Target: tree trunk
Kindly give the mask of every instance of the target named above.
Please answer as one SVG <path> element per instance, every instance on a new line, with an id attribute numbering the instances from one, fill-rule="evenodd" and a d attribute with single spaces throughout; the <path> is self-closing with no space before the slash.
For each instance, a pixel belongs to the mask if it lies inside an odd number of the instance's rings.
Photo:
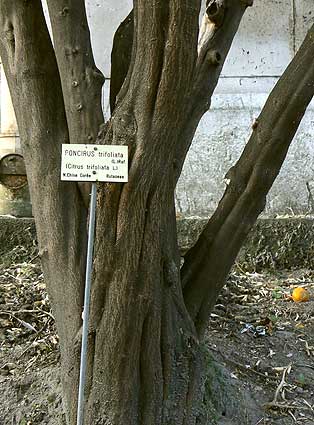
<path id="1" fill-rule="evenodd" d="M 202 374 L 202 355 L 201 342 L 211 309 L 245 237 L 263 208 L 266 195 L 280 169 L 291 141 L 314 91 L 314 70 L 308 66 L 313 56 L 313 30 L 311 30 L 298 54 L 271 95 L 254 129 L 251 140 L 235 168 L 239 172 L 228 176 L 231 180 L 225 196 L 216 213 L 206 228 L 200 242 L 189 254 L 181 271 L 176 237 L 175 216 L 173 195 L 177 176 L 178 139 L 182 150 L 190 143 L 190 135 L 193 120 L 189 121 L 190 108 L 185 106 L 174 111 L 170 109 L 166 118 L 158 120 L 158 95 L 149 92 L 144 100 L 133 88 L 134 83 L 129 73 L 128 92 L 118 99 L 115 112 L 102 143 L 109 144 L 129 144 L 131 165 L 129 185 L 106 185 L 99 188 L 97 235 L 90 335 L 89 379 L 86 418 L 88 424 L 176 424 L 181 425 L 211 423 L 203 403 L 205 378 Z M 174 129 L 173 122 L 182 122 L 188 130 L 182 138 L 182 125 Z M 210 246 L 208 234 L 215 240 Z M 150 98 L 157 99 L 155 105 Z M 147 149 L 150 143 L 154 149 Z M 156 106 L 151 112 L 150 105 Z"/>
<path id="2" fill-rule="evenodd" d="M 85 424 L 129 425 L 185 425 L 208 424 L 210 420 L 203 404 L 204 383 L 201 341 L 210 311 L 239 249 L 264 204 L 266 194 L 279 170 L 295 132 L 314 91 L 313 48 L 313 28 L 309 33 L 298 55 L 268 101 L 244 153 L 228 176 L 230 183 L 224 197 L 197 244 L 188 254 L 181 271 L 175 220 L 174 189 L 199 119 L 207 109 L 225 59 L 246 7 L 251 4 L 250 0 L 208 0 L 200 43 L 197 48 L 200 1 L 176 0 L 170 2 L 135 0 L 134 5 L 134 27 L 126 20 L 125 27 L 134 33 L 132 56 L 124 55 L 125 64 L 113 87 L 111 102 L 113 115 L 98 137 L 98 143 L 129 146 L 129 184 L 98 184 L 98 207 L 89 335 Z M 102 117 L 100 103 L 101 78 L 93 63 L 83 0 L 48 0 L 55 36 L 55 55 L 45 23 L 40 1 L 1 0 L 0 5 L 0 51 L 13 98 L 25 158 L 44 273 L 60 338 L 63 384 L 68 425 L 75 425 L 82 318 L 87 210 L 77 184 L 60 182 L 60 164 L 61 144 L 69 141 L 93 142 Z M 65 39 L 61 37 L 60 29 L 65 25 Z M 78 22 L 84 31 L 75 33 Z"/>
<path id="3" fill-rule="evenodd" d="M 73 349 L 81 324 L 85 266 L 87 212 L 77 185 L 60 181 L 61 144 L 69 141 L 68 130 L 58 69 L 52 45 L 45 22 L 40 0 L 25 2 L 7 0 L 0 3 L 0 53 L 8 80 L 18 124 L 26 167 L 31 197 L 33 214 L 35 219 L 39 250 L 50 300 L 56 320 L 57 331 L 60 339 L 64 399 L 66 411 L 73 410 L 77 400 L 71 396 L 76 393 L 79 373 L 79 348 Z"/>
<path id="4" fill-rule="evenodd" d="M 143 109 L 143 102 L 135 91 L 133 96 L 124 100 L 117 108 L 103 143 L 123 144 L 127 139 L 131 153 L 131 165 L 128 185 L 103 185 L 99 187 L 97 230 L 97 239 L 95 249 L 95 278 L 92 291 L 92 307 L 90 325 L 90 341 L 88 399 L 86 418 L 88 424 L 104 423 L 121 424 L 194 424 L 200 413 L 195 408 L 195 401 L 200 399 L 200 388 L 197 373 L 199 369 L 198 338 L 193 324 L 183 302 L 180 274 L 180 258 L 176 237 L 174 198 L 175 170 L 173 158 L 179 129 L 173 128 L 171 119 L 154 122 L 156 115 L 151 113 L 151 94 L 147 94 L 147 109 Z M 174 111 L 177 121 L 186 118 L 184 109 Z M 149 142 L 154 149 L 143 149 Z"/>
<path id="5" fill-rule="evenodd" d="M 90 363 L 90 378 L 88 392 L 87 424 L 161 424 L 194 424 L 196 419 L 195 401 L 199 399 L 199 386 L 193 387 L 198 359 L 198 340 L 193 323 L 190 319 L 183 302 L 179 271 L 179 257 L 175 242 L 176 230 L 172 225 L 174 217 L 173 199 L 170 188 L 174 177 L 166 173 L 154 187 L 144 186 L 141 180 L 137 180 L 127 195 L 127 203 L 120 203 L 119 232 L 110 232 L 110 240 L 99 233 L 95 261 L 95 279 L 93 291 L 93 307 L 90 334 L 94 355 Z M 99 205 L 98 215 L 106 216 L 106 205 Z"/>
<path id="6" fill-rule="evenodd" d="M 62 89 L 69 134 L 69 143 L 95 144 L 100 125 L 104 122 L 101 103 L 102 87 L 104 80 L 102 73 L 96 67 L 93 56 L 84 0 L 47 0 L 52 28 L 54 45 Z M 82 194 L 85 205 L 88 209 L 91 187 L 90 183 L 79 182 L 78 185 Z"/>

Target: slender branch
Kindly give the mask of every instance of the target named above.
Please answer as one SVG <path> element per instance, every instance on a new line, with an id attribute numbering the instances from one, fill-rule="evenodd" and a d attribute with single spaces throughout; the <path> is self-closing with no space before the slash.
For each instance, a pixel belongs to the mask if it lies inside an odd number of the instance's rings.
<path id="1" fill-rule="evenodd" d="M 247 7 L 253 4 L 251 0 L 207 0 L 206 7 L 201 27 L 198 46 L 198 54 L 194 77 L 194 81 L 192 89 L 188 94 L 190 99 L 187 111 L 187 119 L 177 143 L 176 166 L 176 181 L 179 177 L 188 151 L 192 142 L 198 123 L 205 112 L 210 108 L 211 98 L 216 87 L 226 59 L 239 26 Z"/>
<path id="2" fill-rule="evenodd" d="M 73 354 L 71 345 L 81 324 L 82 292 L 84 281 L 84 255 L 86 239 L 86 213 L 76 184 L 60 182 L 61 143 L 68 142 L 68 132 L 60 80 L 56 60 L 44 17 L 40 0 L 27 1 L 11 0 L 1 0 L 0 5 L 0 53 L 11 92 L 20 133 L 23 153 L 25 159 L 40 252 L 47 285 L 62 346 L 62 354 L 66 360 L 65 367 L 68 371 L 64 375 L 67 381 L 71 365 L 67 361 Z M 71 373 L 75 373 L 75 364 Z"/>
<path id="3" fill-rule="evenodd" d="M 52 26 L 54 45 L 61 80 L 70 140 L 70 143 L 95 143 L 100 125 L 104 122 L 104 118 L 101 104 L 102 88 L 104 81 L 103 75 L 96 67 L 93 56 L 84 0 L 48 0 L 47 2 Z M 78 183 L 86 208 L 89 203 L 90 183 Z"/>
<path id="4" fill-rule="evenodd" d="M 70 143 L 82 143 L 86 144 L 95 142 L 100 126 L 104 121 L 101 103 L 101 92 L 104 81 L 104 77 L 95 64 L 93 56 L 84 0 L 49 0 L 47 1 L 52 27 L 54 44 L 61 80 L 70 138 Z"/>
<path id="5" fill-rule="evenodd" d="M 245 11 L 247 7 L 253 5 L 252 1 L 238 0 L 207 0 L 206 5 L 206 9 L 202 23 L 198 49 L 199 52 L 198 57 L 194 90 L 194 95 L 196 99 L 196 108 L 202 108 L 206 111 L 208 109 L 210 99 L 215 89 L 226 58 Z"/>
<path id="6" fill-rule="evenodd" d="M 208 315 L 215 302 L 219 292 L 244 240 L 264 207 L 266 196 L 276 177 L 286 156 L 289 147 L 306 109 L 314 94 L 314 68 L 313 64 L 314 50 L 314 27 L 312 27 L 297 54 L 271 93 L 253 129 L 253 133 L 238 162 L 226 175 L 228 187 L 217 209 L 205 228 L 195 246 L 187 253 L 182 271 L 182 280 L 184 288 L 184 295 L 187 307 L 196 323 L 199 332 L 203 331 L 207 322 Z"/>
<path id="7" fill-rule="evenodd" d="M 226 1 L 206 0 L 206 9 L 204 14 L 200 31 L 199 43 L 198 47 L 199 57 L 203 59 L 207 52 L 209 43 L 217 31 L 219 27 L 223 25 L 225 18 Z"/>

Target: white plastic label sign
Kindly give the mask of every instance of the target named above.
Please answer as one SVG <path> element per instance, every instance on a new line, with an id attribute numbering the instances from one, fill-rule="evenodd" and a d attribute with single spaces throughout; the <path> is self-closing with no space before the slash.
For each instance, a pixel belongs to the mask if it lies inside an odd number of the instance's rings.
<path id="1" fill-rule="evenodd" d="M 128 147 L 116 145 L 95 145 L 73 144 L 62 144 L 61 180 L 72 181 L 83 181 L 124 182 L 128 182 Z"/>

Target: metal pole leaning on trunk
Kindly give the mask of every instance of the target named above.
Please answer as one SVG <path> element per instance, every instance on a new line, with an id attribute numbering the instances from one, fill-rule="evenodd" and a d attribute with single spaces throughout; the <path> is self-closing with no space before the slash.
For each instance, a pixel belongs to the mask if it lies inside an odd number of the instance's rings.
<path id="1" fill-rule="evenodd" d="M 86 268 L 85 291 L 84 301 L 83 324 L 81 354 L 79 388 L 76 425 L 83 425 L 84 421 L 85 391 L 87 353 L 88 337 L 88 327 L 90 303 L 90 293 L 92 274 L 94 235 L 95 231 L 96 199 L 97 192 L 96 181 L 101 182 L 118 183 L 122 184 L 128 182 L 128 146 L 112 145 L 106 145 L 76 144 L 62 144 L 61 171 L 61 181 L 82 181 L 82 177 L 87 181 L 92 183 L 89 218 L 88 242 Z M 80 173 L 75 170 L 81 170 Z"/>
<path id="2" fill-rule="evenodd" d="M 97 194 L 97 187 L 95 182 L 93 182 L 92 187 L 90 205 L 89 218 L 88 239 L 87 256 L 86 269 L 85 290 L 84 299 L 83 324 L 81 354 L 80 371 L 79 389 L 77 415 L 77 425 L 83 425 L 84 415 L 84 407 L 85 401 L 84 392 L 86 377 L 87 346 L 88 340 L 88 325 L 90 301 L 90 293 L 92 274 L 93 251 L 95 227 L 96 204 Z"/>

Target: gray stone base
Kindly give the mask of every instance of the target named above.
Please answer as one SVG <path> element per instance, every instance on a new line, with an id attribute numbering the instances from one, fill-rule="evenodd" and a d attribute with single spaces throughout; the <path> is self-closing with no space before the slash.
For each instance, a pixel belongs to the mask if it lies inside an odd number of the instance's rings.
<path id="1" fill-rule="evenodd" d="M 259 270 L 267 268 L 276 269 L 314 268 L 314 217 L 286 217 L 284 218 L 263 218 L 259 219 L 248 237 L 246 242 L 240 252 L 237 259 L 237 264 L 242 268 L 246 270 Z M 178 225 L 179 245 L 184 253 L 191 245 L 193 245 L 207 220 L 199 217 L 180 219 Z"/>
<path id="2" fill-rule="evenodd" d="M 10 215 L 16 217 L 32 217 L 32 206 L 31 206 L 29 190 L 27 185 L 22 188 L 14 190 L 10 190 L 1 184 L 0 185 L 0 216 Z"/>
<path id="3" fill-rule="evenodd" d="M 268 219 L 260 218 L 249 236 L 237 259 L 237 264 L 245 270 L 278 269 L 286 269 L 305 268 L 314 269 L 314 217 L 290 217 L 288 218 Z M 2 216 L 0 220 L 0 263 L 9 262 L 13 253 L 14 261 L 18 261 L 14 253 L 24 256 L 35 251 L 36 232 L 33 219 L 25 219 Z M 206 219 L 198 217 L 178 219 L 178 232 L 179 244 L 183 253 L 194 244 L 203 227 L 206 223 Z"/>
<path id="4" fill-rule="evenodd" d="M 0 264 L 4 264 L 9 266 L 14 263 L 16 264 L 28 259 L 37 253 L 36 233 L 34 219 L 32 218 L 16 218 L 8 216 L 0 216 Z"/>

